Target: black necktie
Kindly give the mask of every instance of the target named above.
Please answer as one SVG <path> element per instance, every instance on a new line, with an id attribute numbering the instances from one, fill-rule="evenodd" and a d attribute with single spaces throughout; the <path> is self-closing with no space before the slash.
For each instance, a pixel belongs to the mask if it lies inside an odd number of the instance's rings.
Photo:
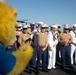
<path id="1" fill-rule="evenodd" d="M 76 37 L 76 32 L 73 31 L 75 35 L 75 39 Z"/>
<path id="2" fill-rule="evenodd" d="M 53 40 L 54 42 L 56 38 L 55 39 L 55 34 L 52 30 Z"/>

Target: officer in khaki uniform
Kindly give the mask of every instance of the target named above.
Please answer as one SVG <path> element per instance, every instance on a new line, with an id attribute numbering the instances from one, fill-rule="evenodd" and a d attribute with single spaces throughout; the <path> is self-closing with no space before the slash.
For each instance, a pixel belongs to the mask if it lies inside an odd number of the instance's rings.
<path id="1" fill-rule="evenodd" d="M 28 25 L 24 25 L 23 28 L 21 35 L 19 36 L 19 40 L 18 41 L 20 45 L 20 46 L 26 44 L 27 44 L 31 45 L 31 30 Z M 30 66 L 29 67 L 30 63 L 31 62 L 29 62 L 26 69 L 26 72 L 31 73 Z"/>
<path id="2" fill-rule="evenodd" d="M 20 35 L 22 32 L 22 24 L 20 22 L 16 28 L 16 35 Z"/>
<path id="3" fill-rule="evenodd" d="M 42 23 L 41 21 L 37 23 L 39 24 L 36 26 L 38 32 L 41 32 L 41 26 L 43 25 L 43 21 Z"/>
<path id="4" fill-rule="evenodd" d="M 16 40 L 17 46 L 17 48 L 20 46 L 18 41 L 19 37 L 22 32 L 22 24 L 20 22 L 16 28 L 16 34 L 17 42 Z"/>
<path id="5" fill-rule="evenodd" d="M 18 41 L 20 45 L 21 45 L 25 44 L 26 40 L 28 40 L 30 37 L 30 35 L 28 31 L 28 27 L 29 26 L 25 25 L 24 24 L 23 29 L 22 33 L 21 33 L 19 38 Z"/>
<path id="6" fill-rule="evenodd" d="M 47 36 L 45 32 L 45 28 L 44 24 L 41 28 L 41 32 L 38 32 L 37 34 L 38 46 L 39 46 L 37 59 L 37 63 L 36 67 L 37 69 L 37 73 L 39 73 L 40 61 L 41 59 L 42 61 L 42 70 L 45 72 L 47 72 L 46 65 L 46 59 L 47 49 L 46 51 L 48 44 L 48 40 Z M 43 58 L 42 59 L 42 57 L 43 57 Z"/>
<path id="7" fill-rule="evenodd" d="M 59 38 L 59 42 L 60 42 L 62 46 L 61 53 L 61 59 L 62 65 L 62 69 L 65 69 L 66 62 L 67 60 L 67 64 L 69 68 L 73 68 L 71 62 L 71 55 L 70 57 L 71 48 L 70 44 L 72 43 L 72 37 L 69 32 L 69 27 L 66 23 L 64 26 L 64 32 L 60 34 Z"/>

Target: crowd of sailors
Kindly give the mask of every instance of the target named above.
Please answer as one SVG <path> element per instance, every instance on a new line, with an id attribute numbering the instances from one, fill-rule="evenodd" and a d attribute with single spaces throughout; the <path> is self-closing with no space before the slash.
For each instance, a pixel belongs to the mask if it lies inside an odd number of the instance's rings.
<path id="1" fill-rule="evenodd" d="M 67 67 L 73 69 L 73 65 L 76 61 L 76 24 L 73 24 L 72 26 L 72 30 L 68 29 L 71 27 L 67 24 L 63 24 L 65 25 L 61 26 L 58 24 L 53 24 L 50 26 L 46 24 L 45 24 L 42 22 L 38 22 L 36 26 L 34 23 L 31 23 L 26 25 L 22 25 L 20 22 L 19 24 L 15 29 L 15 35 L 10 42 L 7 48 L 6 48 L 9 52 L 13 52 L 14 51 L 21 46 L 25 44 L 27 44 L 31 46 L 32 46 L 33 50 L 33 54 L 32 58 L 28 64 L 26 70 L 29 73 L 31 73 L 30 67 L 31 63 L 32 65 L 36 70 L 36 71 L 39 75 L 40 67 L 41 65 L 42 70 L 45 72 L 47 72 L 52 69 L 56 69 L 56 63 L 59 62 L 60 62 L 62 66 L 60 67 L 63 69 L 65 69 L 66 65 L 69 66 Z M 64 30 L 60 31 L 61 27 L 63 27 L 62 29 Z"/>

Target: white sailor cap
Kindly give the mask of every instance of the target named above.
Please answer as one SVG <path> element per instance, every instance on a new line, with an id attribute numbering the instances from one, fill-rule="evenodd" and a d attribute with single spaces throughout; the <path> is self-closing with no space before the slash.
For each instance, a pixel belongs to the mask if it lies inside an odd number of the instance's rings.
<path id="1" fill-rule="evenodd" d="M 34 23 L 30 23 L 30 26 L 35 26 L 35 23 L 33 22 Z"/>
<path id="2" fill-rule="evenodd" d="M 22 24 L 20 23 L 19 22 L 17 27 L 22 27 Z"/>
<path id="3" fill-rule="evenodd" d="M 51 25 L 52 28 L 57 28 L 59 27 L 55 24 Z"/>
<path id="4" fill-rule="evenodd" d="M 44 27 L 48 27 L 48 25 L 46 24 L 44 24 Z"/>
<path id="5" fill-rule="evenodd" d="M 27 24 L 27 27 L 30 28 L 30 24 Z"/>
<path id="6" fill-rule="evenodd" d="M 27 25 L 23 25 L 23 29 L 25 29 L 29 27 Z"/>
<path id="7" fill-rule="evenodd" d="M 44 28 L 48 28 L 48 25 L 46 24 L 44 24 L 40 27 Z"/>
<path id="8" fill-rule="evenodd" d="M 61 25 L 59 24 L 55 24 L 59 27 L 57 28 L 61 28 Z"/>
<path id="9" fill-rule="evenodd" d="M 43 25 L 44 23 L 40 21 L 39 20 L 38 24 Z"/>
<path id="10" fill-rule="evenodd" d="M 76 24 L 71 25 L 74 27 L 76 27 Z"/>
<path id="11" fill-rule="evenodd" d="M 69 25 L 68 24 L 64 24 L 64 29 L 69 29 Z"/>

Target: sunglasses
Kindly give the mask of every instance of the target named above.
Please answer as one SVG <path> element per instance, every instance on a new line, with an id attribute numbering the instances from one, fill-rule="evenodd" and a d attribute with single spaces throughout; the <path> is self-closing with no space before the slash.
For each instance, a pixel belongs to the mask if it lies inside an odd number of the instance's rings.
<path id="1" fill-rule="evenodd" d="M 65 28 L 64 28 L 64 30 L 70 30 Z"/>

